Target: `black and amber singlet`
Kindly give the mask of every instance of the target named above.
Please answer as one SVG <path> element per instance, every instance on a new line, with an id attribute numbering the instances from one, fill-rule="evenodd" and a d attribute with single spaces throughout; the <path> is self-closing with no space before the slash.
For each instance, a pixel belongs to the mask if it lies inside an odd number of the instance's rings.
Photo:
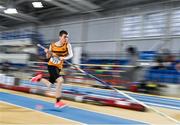
<path id="1" fill-rule="evenodd" d="M 59 46 L 55 45 L 55 42 L 54 42 L 52 43 L 51 44 L 51 51 L 57 55 L 58 57 L 52 57 L 54 56 L 50 57 L 50 58 L 48 62 L 48 65 L 55 66 L 59 68 L 60 69 L 64 68 L 63 67 L 63 62 L 65 61 L 60 60 L 59 57 L 66 57 L 69 53 L 68 52 L 67 44 L 69 43 L 64 43 L 63 45 Z"/>

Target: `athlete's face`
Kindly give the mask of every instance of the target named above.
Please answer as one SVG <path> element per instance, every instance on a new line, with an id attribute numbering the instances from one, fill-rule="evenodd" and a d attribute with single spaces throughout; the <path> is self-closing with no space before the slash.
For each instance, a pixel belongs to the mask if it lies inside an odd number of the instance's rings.
<path id="1" fill-rule="evenodd" d="M 59 37 L 60 41 L 63 43 L 67 42 L 68 40 L 68 35 L 67 34 L 63 34 L 63 35 Z"/>

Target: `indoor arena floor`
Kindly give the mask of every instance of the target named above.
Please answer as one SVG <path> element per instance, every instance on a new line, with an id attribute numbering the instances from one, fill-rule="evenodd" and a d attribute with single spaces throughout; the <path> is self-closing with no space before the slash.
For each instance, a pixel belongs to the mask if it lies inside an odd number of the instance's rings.
<path id="1" fill-rule="evenodd" d="M 0 99 L 1 97 L 0 106 L 0 125 L 15 124 L 49 124 L 47 125 L 54 124 L 110 124 L 170 124 L 175 124 L 174 122 L 152 111 L 142 112 L 129 110 L 118 108 L 106 106 L 100 106 L 64 100 L 63 101 L 69 105 L 62 109 L 54 109 L 54 103 L 55 99 L 47 97 L 31 94 L 2 89 L 0 89 Z M 160 107 L 152 107 L 170 116 L 175 119 L 180 121 L 180 110 Z M 180 100 L 176 98 L 176 100 Z"/>

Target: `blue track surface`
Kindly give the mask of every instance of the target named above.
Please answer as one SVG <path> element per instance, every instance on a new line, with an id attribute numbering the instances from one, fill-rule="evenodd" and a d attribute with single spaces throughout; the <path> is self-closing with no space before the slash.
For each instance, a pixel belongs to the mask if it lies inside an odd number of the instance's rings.
<path id="1" fill-rule="evenodd" d="M 137 99 L 138 100 L 150 105 L 161 107 L 167 108 L 171 109 L 180 110 L 180 100 L 176 99 L 165 98 L 152 96 L 144 95 L 134 94 L 129 93 L 128 95 L 129 95 Z M 125 98 L 124 96 L 119 94 L 116 92 L 114 92 L 106 90 L 92 88 L 88 88 L 69 86 L 63 86 L 63 90 L 73 90 L 81 93 L 88 94 L 94 94 L 113 97 Z M 30 86 L 34 86 L 32 85 L 38 86 L 42 86 L 42 84 L 36 84 L 35 82 L 35 84 L 28 81 L 22 81 L 23 85 Z"/>
<path id="2" fill-rule="evenodd" d="M 40 100 L 29 98 L 17 95 L 1 92 L 0 93 L 0 100 L 6 102 L 14 104 L 20 106 L 28 108 L 35 110 L 37 110 L 36 107 L 37 104 L 43 105 L 44 108 L 40 111 L 47 113 L 61 117 L 72 120 L 87 124 L 146 124 L 141 122 L 125 119 L 109 115 L 102 114 L 90 111 L 80 109 L 76 108 L 70 107 L 69 106 L 60 110 L 59 109 L 55 109 L 53 103 L 48 102 Z"/>

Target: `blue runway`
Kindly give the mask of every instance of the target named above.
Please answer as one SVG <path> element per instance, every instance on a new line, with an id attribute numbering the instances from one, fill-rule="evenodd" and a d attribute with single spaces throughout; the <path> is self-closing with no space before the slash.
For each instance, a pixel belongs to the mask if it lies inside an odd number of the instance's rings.
<path id="1" fill-rule="evenodd" d="M 177 99 L 173 99 L 160 97 L 145 95 L 138 94 L 132 93 L 127 94 L 129 95 L 140 101 L 141 101 L 149 105 L 161 107 L 167 108 L 171 109 L 180 110 L 180 98 L 179 100 Z M 63 88 L 63 90 L 72 90 L 86 94 L 95 94 L 104 96 L 117 97 L 122 98 L 126 98 L 122 95 L 121 95 L 116 92 L 105 90 L 93 88 L 87 88 L 75 86 L 70 86 L 64 85 Z M 28 81 L 22 81 L 22 85 L 27 86 L 45 86 L 41 84 L 32 83 Z"/>
<path id="2" fill-rule="evenodd" d="M 20 106 L 28 108 L 35 110 L 37 110 L 36 107 L 37 104 L 39 104 L 43 105 L 44 108 L 40 111 L 43 112 L 48 113 L 56 116 L 61 117 L 72 120 L 87 124 L 144 124 L 146 123 L 131 120 L 125 119 L 118 117 L 113 116 L 99 113 L 91 111 L 84 110 L 72 107 L 66 107 L 60 110 L 54 108 L 54 104 L 52 103 L 36 99 L 29 98 L 22 96 L 12 94 L 3 92 L 0 92 L 0 100 L 6 102 Z"/>

